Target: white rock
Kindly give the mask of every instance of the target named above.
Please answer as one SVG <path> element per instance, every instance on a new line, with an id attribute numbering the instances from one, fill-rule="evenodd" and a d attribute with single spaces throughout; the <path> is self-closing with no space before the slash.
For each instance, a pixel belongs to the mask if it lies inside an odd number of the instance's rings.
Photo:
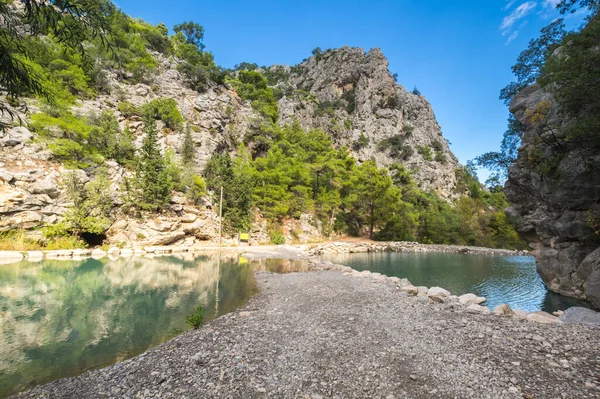
<path id="1" fill-rule="evenodd" d="M 472 304 L 467 307 L 468 312 L 469 311 L 475 313 L 479 313 L 488 314 L 490 313 L 490 309 L 487 307 L 476 304 Z"/>
<path id="2" fill-rule="evenodd" d="M 426 297 L 428 292 L 428 287 L 424 286 L 418 286 L 417 289 L 418 289 L 418 293 L 417 296 L 422 297 Z"/>
<path id="3" fill-rule="evenodd" d="M 43 260 L 44 256 L 44 253 L 41 251 L 29 251 L 27 254 L 27 260 L 30 261 L 35 262 Z"/>
<path id="4" fill-rule="evenodd" d="M 538 312 L 533 312 L 528 314 L 527 316 L 527 320 L 529 321 L 533 321 L 539 323 L 546 324 L 557 323 L 561 323 L 561 321 L 556 317 L 546 312 L 542 311 L 536 311 Z"/>
<path id="5" fill-rule="evenodd" d="M 106 256 L 106 252 L 98 248 L 97 248 L 93 250 L 92 251 L 91 256 L 95 259 L 99 259 L 104 257 Z"/>
<path id="6" fill-rule="evenodd" d="M 24 255 L 20 252 L 16 251 L 0 251 L 0 259 L 5 260 L 20 260 L 24 259 Z"/>
<path id="7" fill-rule="evenodd" d="M 518 309 L 513 309 L 513 315 L 517 318 L 522 319 L 526 319 L 529 313 L 526 311 Z"/>
<path id="8" fill-rule="evenodd" d="M 120 255 L 123 257 L 129 257 L 134 255 L 134 250 L 130 248 L 123 248 L 122 250 L 121 248 Z"/>
<path id="9" fill-rule="evenodd" d="M 88 249 L 75 249 L 73 252 L 73 256 L 82 257 L 86 257 L 91 255 L 92 251 Z"/>
<path id="10" fill-rule="evenodd" d="M 487 298 L 483 297 L 479 297 L 471 293 L 467 293 L 469 294 L 465 294 L 458 297 L 459 302 L 464 305 L 467 306 L 474 304 L 478 305 L 485 302 Z"/>
<path id="11" fill-rule="evenodd" d="M 513 310 L 511 308 L 508 304 L 500 304 L 494 308 L 493 313 L 497 315 L 510 315 L 514 314 Z"/>
<path id="12" fill-rule="evenodd" d="M 419 291 L 417 287 L 411 285 L 407 285 L 400 288 L 401 291 L 405 292 L 410 295 L 414 295 L 413 296 L 417 295 Z"/>
<path id="13" fill-rule="evenodd" d="M 452 294 L 450 292 L 440 287 L 431 287 L 427 292 L 427 296 L 432 297 L 438 297 L 443 298 L 448 297 Z"/>
<path id="14" fill-rule="evenodd" d="M 71 257 L 73 254 L 73 250 L 54 250 L 52 251 L 47 251 L 45 252 L 46 258 L 51 259 L 67 257 Z"/>

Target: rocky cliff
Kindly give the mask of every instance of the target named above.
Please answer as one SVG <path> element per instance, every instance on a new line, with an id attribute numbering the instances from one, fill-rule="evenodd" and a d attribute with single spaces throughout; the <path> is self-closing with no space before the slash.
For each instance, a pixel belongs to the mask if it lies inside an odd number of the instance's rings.
<path id="1" fill-rule="evenodd" d="M 432 189 L 445 198 L 455 197 L 454 189 L 456 182 L 455 173 L 458 163 L 456 157 L 452 154 L 437 122 L 430 104 L 425 97 L 407 91 L 395 82 L 388 68 L 388 62 L 380 49 L 372 49 L 366 54 L 363 49 L 346 47 L 317 54 L 295 67 L 291 68 L 289 79 L 276 85 L 287 94 L 279 100 L 281 124 L 297 120 L 306 128 L 320 128 L 331 134 L 336 145 L 348 147 L 359 161 L 375 159 L 380 166 L 387 166 L 395 161 L 401 163 L 412 171 L 419 186 L 426 190 Z"/>
<path id="2" fill-rule="evenodd" d="M 600 242 L 593 226 L 600 201 L 600 176 L 592 165 L 598 165 L 600 156 L 591 158 L 583 153 L 583 149 L 568 145 L 557 148 L 555 135 L 560 135 L 561 120 L 551 96 L 536 84 L 521 91 L 510 104 L 510 110 L 525 126 L 517 162 L 509 169 L 509 177 L 505 187 L 509 202 L 516 204 L 506 211 L 515 224 L 517 230 L 533 249 L 537 260 L 537 269 L 543 281 L 553 292 L 589 300 L 595 307 L 600 307 Z"/>
<path id="3" fill-rule="evenodd" d="M 456 159 L 449 149 L 428 101 L 422 96 L 408 92 L 395 82 L 389 71 L 387 61 L 379 49 L 373 49 L 367 53 L 357 48 L 342 48 L 319 53 L 295 67 L 274 66 L 264 71 L 274 77 L 270 80 L 279 94 L 279 124 L 286 124 L 296 120 L 306 128 L 321 128 L 333 136 L 335 145 L 348 147 L 360 162 L 374 158 L 381 167 L 398 161 L 413 171 L 416 182 L 422 189 L 432 189 L 445 198 L 454 198 Z M 107 90 L 91 99 L 79 100 L 73 110 L 76 115 L 92 117 L 106 110 L 114 111 L 122 128 L 127 128 L 133 133 L 138 147 L 143 137 L 143 122 L 139 116 L 127 116 L 118 110 L 118 103 L 127 102 L 139 107 L 157 98 L 171 98 L 175 100 L 196 145 L 196 157 L 199 171 L 215 151 L 228 150 L 233 152 L 250 132 L 259 117 L 249 101 L 242 100 L 231 86 L 211 83 L 204 94 L 187 88 L 178 69 L 179 59 L 153 53 L 159 64 L 158 72 L 147 79 L 146 83 L 128 84 L 120 71 L 106 71 Z M 37 138 L 25 127 L 16 126 L 0 133 L 0 231 L 15 229 L 35 229 L 58 221 L 70 205 L 60 184 L 66 168 L 54 158 L 44 141 Z M 122 217 L 108 230 L 108 239 L 114 243 L 139 243 L 147 245 L 186 244 L 214 238 L 217 233 L 218 220 L 208 197 L 200 207 L 192 204 L 176 192 L 168 212 L 138 220 Z M 295 231 L 295 240 L 306 241 L 317 238 L 320 233 L 307 215 L 286 227 L 286 231 Z M 116 213 L 120 203 L 119 199 L 122 180 L 129 172 L 115 162 L 107 161 Z M 162 149 L 173 148 L 179 154 L 183 144 L 183 133 L 164 129 L 161 138 Z M 253 235 L 258 242 L 267 240 L 265 223 L 259 220 Z M 89 179 L 91 170 L 79 170 L 81 180 Z M 30 100 L 28 105 L 31 113 L 38 110 L 36 101 Z M 16 121 L 3 116 L 3 122 L 14 125 Z M 66 134 L 57 127 L 55 135 L 60 138 Z M 22 119 L 27 120 L 28 115 L 21 113 Z"/>

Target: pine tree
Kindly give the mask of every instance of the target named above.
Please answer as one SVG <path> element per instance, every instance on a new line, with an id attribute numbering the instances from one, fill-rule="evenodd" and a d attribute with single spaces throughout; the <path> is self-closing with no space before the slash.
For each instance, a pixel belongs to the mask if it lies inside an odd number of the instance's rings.
<path id="1" fill-rule="evenodd" d="M 196 154 L 195 149 L 195 144 L 192 138 L 189 128 L 186 128 L 184 135 L 184 139 L 181 152 L 183 163 L 186 166 L 193 166 L 195 162 L 195 158 Z"/>
<path id="2" fill-rule="evenodd" d="M 158 133 L 155 120 L 146 117 L 145 124 L 145 136 L 139 151 L 140 156 L 137 167 L 136 180 L 139 196 L 138 206 L 143 209 L 150 210 L 158 210 L 170 204 L 172 185 L 173 185 L 166 167 L 165 160 L 161 154 L 158 142 Z"/>

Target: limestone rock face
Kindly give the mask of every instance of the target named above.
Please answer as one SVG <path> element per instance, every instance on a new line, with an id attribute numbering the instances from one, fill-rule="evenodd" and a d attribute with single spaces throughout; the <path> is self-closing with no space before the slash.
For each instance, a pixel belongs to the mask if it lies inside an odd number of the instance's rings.
<path id="1" fill-rule="evenodd" d="M 550 178 L 531 165 L 528 155 L 536 151 L 548 159 L 556 155 L 556 150 L 543 139 L 544 135 L 550 135 L 551 131 L 543 132 L 541 141 L 539 132 L 528 123 L 527 113 L 534 109 L 544 100 L 552 105 L 552 97 L 535 84 L 521 91 L 511 102 L 510 110 L 526 127 L 516 163 L 509 169 L 509 176 L 505 189 L 508 199 L 514 205 L 506 210 L 517 230 L 532 248 L 537 262 L 537 270 L 545 284 L 553 291 L 565 295 L 589 300 L 595 307 L 600 307 L 600 242 L 588 222 L 590 213 L 597 208 L 600 200 L 600 173 L 585 166 L 588 164 L 598 164 L 600 157 L 583 159 L 579 148 L 569 148 L 557 167 L 558 178 Z M 550 126 L 561 123 L 554 104 L 549 110 L 548 118 Z"/>
<path id="2" fill-rule="evenodd" d="M 348 147 L 359 162 L 373 159 L 382 167 L 397 161 L 413 172 L 414 179 L 421 188 L 435 190 L 444 198 L 455 197 L 455 170 L 458 164 L 441 132 L 429 103 L 424 97 L 410 93 L 396 83 L 389 72 L 387 60 L 378 48 L 365 53 L 362 49 L 345 47 L 313 56 L 298 66 L 284 67 L 285 77 L 274 84 L 281 94 L 279 101 L 280 125 L 297 121 L 306 128 L 321 128 L 330 135 L 337 147 Z M 124 101 L 139 107 L 157 98 L 173 98 L 195 143 L 197 167 L 200 171 L 215 152 L 226 151 L 235 152 L 239 145 L 260 123 L 260 116 L 254 111 L 250 102 L 242 100 L 230 85 L 210 83 L 203 94 L 189 89 L 177 69 L 179 60 L 156 53 L 152 53 L 158 64 L 157 72 L 144 83 L 131 84 L 119 78 L 115 71 L 105 71 L 109 89 L 90 99 L 78 100 L 72 111 L 76 116 L 95 117 L 106 111 L 114 112 L 122 129 L 128 128 L 134 137 L 134 144 L 139 147 L 143 139 L 144 124 L 139 116 L 121 114 L 118 105 Z M 61 184 L 67 168 L 54 158 L 44 141 L 40 140 L 25 127 L 13 126 L 0 133 L 0 231 L 19 229 L 31 230 L 59 222 L 71 205 Z M 109 244 L 146 245 L 191 245 L 218 237 L 218 218 L 208 197 L 199 205 L 189 203 L 181 193 L 174 193 L 168 212 L 157 216 L 147 215 L 142 222 L 120 214 L 123 202 L 120 190 L 123 182 L 130 172 L 110 159 L 104 164 L 110 177 L 115 224 L 106 232 Z M 297 220 L 284 221 L 282 230 L 288 243 L 305 243 L 321 238 L 322 225 L 308 214 Z M 163 150 L 172 149 L 178 157 L 183 145 L 184 133 L 168 130 L 159 120 L 157 126 L 161 131 L 159 142 Z M 251 243 L 269 243 L 267 224 L 258 214 L 256 222 L 249 232 Z M 89 180 L 94 171 L 77 169 L 78 178 L 83 182 Z M 39 109 L 33 99 L 28 105 L 33 114 Z M 380 145 L 388 139 L 395 139 L 395 145 Z M 0 118 L 9 126 L 15 121 L 2 119 L 0 114 Z M 65 132 L 56 131 L 58 137 Z"/>
<path id="3" fill-rule="evenodd" d="M 446 198 L 455 197 L 455 169 L 459 166 L 456 157 L 452 154 L 437 122 L 430 104 L 425 97 L 408 92 L 395 82 L 388 68 L 388 62 L 380 49 L 373 49 L 366 53 L 363 49 L 344 47 L 314 56 L 292 69 L 289 79 L 277 85 L 286 95 L 279 100 L 280 116 L 281 123 L 300 122 L 304 128 L 320 128 L 331 135 L 336 146 L 347 146 L 359 161 L 374 159 L 380 166 L 387 166 L 394 162 L 400 162 L 413 172 L 416 182 L 424 189 L 433 189 Z M 404 151 L 378 148 L 380 141 L 394 137 L 401 141 Z M 368 139 L 368 143 L 358 145 L 361 134 Z"/>

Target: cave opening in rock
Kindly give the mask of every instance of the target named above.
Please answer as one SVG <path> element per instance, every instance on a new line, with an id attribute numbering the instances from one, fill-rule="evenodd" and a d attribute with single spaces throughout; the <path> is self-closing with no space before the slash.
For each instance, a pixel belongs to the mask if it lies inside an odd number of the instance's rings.
<path id="1" fill-rule="evenodd" d="M 105 239 L 107 238 L 105 234 L 101 234 L 85 232 L 81 234 L 80 238 L 90 247 L 98 246 L 102 245 Z"/>

